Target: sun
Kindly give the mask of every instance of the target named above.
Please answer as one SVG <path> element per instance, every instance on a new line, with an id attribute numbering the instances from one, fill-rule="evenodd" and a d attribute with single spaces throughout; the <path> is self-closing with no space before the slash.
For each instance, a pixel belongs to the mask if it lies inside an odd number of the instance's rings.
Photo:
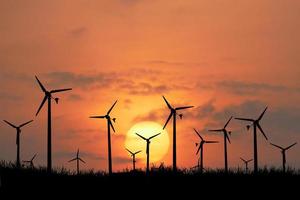
<path id="1" fill-rule="evenodd" d="M 146 163 L 146 141 L 142 139 L 134 133 L 137 133 L 141 135 L 146 138 L 148 138 L 156 134 L 161 133 L 161 134 L 151 140 L 150 149 L 150 164 L 156 162 L 161 161 L 168 151 L 169 147 L 169 136 L 166 130 L 163 130 L 161 125 L 155 122 L 148 121 L 144 121 L 133 125 L 127 133 L 125 143 L 125 147 L 131 150 L 132 151 L 137 151 L 142 150 L 142 151 L 139 156 L 138 154 L 136 159 L 140 158 L 143 163 Z"/>

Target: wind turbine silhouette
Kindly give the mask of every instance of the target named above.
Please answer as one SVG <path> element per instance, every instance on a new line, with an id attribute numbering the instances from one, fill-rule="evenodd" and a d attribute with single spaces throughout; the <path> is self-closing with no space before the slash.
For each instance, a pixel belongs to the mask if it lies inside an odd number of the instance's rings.
<path id="1" fill-rule="evenodd" d="M 6 123 L 12 127 L 16 129 L 17 132 L 16 137 L 17 153 L 16 163 L 17 167 L 20 167 L 20 138 L 21 128 L 26 125 L 32 122 L 34 120 L 31 120 L 18 126 L 15 125 L 5 120 L 2 120 Z"/>
<path id="2" fill-rule="evenodd" d="M 296 145 L 297 143 L 296 141 L 295 143 L 285 148 L 282 147 L 278 145 L 271 143 L 270 144 L 280 149 L 282 154 L 282 160 L 283 168 L 283 172 L 285 172 L 286 168 L 286 154 L 285 154 L 287 150 Z"/>
<path id="3" fill-rule="evenodd" d="M 259 117 L 260 118 L 255 119 L 243 118 L 234 118 L 237 120 L 245 121 L 249 121 L 253 123 L 251 125 L 247 125 L 247 129 L 249 130 L 252 125 L 254 126 L 253 130 L 254 130 L 254 162 L 254 172 L 256 173 L 258 170 L 258 161 L 257 144 L 257 128 L 258 128 L 265 138 L 267 141 L 268 139 L 263 130 L 259 122 L 263 117 L 268 107 L 266 107 Z"/>
<path id="4" fill-rule="evenodd" d="M 47 141 L 48 141 L 47 146 L 47 171 L 50 172 L 51 172 L 52 168 L 52 135 L 51 116 L 51 100 L 54 99 L 56 103 L 57 104 L 58 104 L 59 98 L 53 98 L 52 94 L 55 93 L 62 92 L 70 90 L 72 90 L 71 88 L 63 89 L 58 89 L 49 91 L 45 89 L 45 88 L 36 75 L 35 77 L 41 89 L 44 93 L 44 97 L 37 111 L 36 115 L 36 117 L 45 103 L 47 99 L 48 103 L 48 118 Z"/>
<path id="5" fill-rule="evenodd" d="M 80 172 L 79 165 L 79 161 L 80 161 L 84 163 L 86 162 L 79 157 L 79 148 L 77 151 L 76 157 L 68 161 L 68 162 L 72 162 L 76 160 L 77 162 L 77 176 Z"/>
<path id="6" fill-rule="evenodd" d="M 136 152 L 133 152 L 126 148 L 127 151 L 131 154 L 133 165 L 133 171 L 135 171 L 135 164 L 136 162 L 135 155 L 141 152 L 141 150 Z"/>
<path id="7" fill-rule="evenodd" d="M 199 152 L 200 150 L 200 171 L 202 174 L 203 170 L 203 149 L 204 144 L 209 143 L 218 143 L 218 141 L 207 141 L 203 139 L 203 138 L 195 128 L 194 130 L 199 137 L 200 138 L 200 142 L 198 143 L 196 143 L 196 147 L 199 146 L 197 151 L 196 154 L 197 156 Z"/>
<path id="8" fill-rule="evenodd" d="M 176 119 L 177 111 L 180 110 L 186 109 L 194 107 L 195 106 L 188 106 L 173 108 L 164 96 L 163 97 L 163 98 L 165 102 L 170 110 L 170 114 L 163 128 L 164 130 L 172 116 L 173 118 L 173 171 L 177 172 L 176 150 Z M 179 114 L 179 116 L 182 120 L 183 115 L 181 114 Z"/>
<path id="9" fill-rule="evenodd" d="M 29 163 L 29 166 L 32 168 L 34 168 L 34 164 L 33 161 L 35 158 L 37 154 L 35 154 L 30 160 L 26 160 L 22 161 L 25 163 Z"/>
<path id="10" fill-rule="evenodd" d="M 244 158 L 240 157 L 240 158 L 244 163 L 246 167 L 246 172 L 248 172 L 248 163 L 252 161 L 254 159 L 246 160 Z"/>
<path id="11" fill-rule="evenodd" d="M 209 131 L 214 132 L 222 132 L 224 135 L 224 154 L 225 166 L 225 170 L 226 174 L 228 171 L 228 167 L 227 152 L 227 139 L 230 144 L 231 142 L 229 138 L 228 133 L 230 136 L 231 132 L 232 131 L 227 131 L 227 129 L 226 128 L 233 117 L 230 117 L 230 118 L 222 129 L 209 130 Z"/>
<path id="12" fill-rule="evenodd" d="M 111 132 L 110 127 L 115 133 L 115 130 L 111 120 L 113 120 L 114 123 L 116 120 L 116 118 L 111 118 L 110 115 L 109 115 L 112 110 L 116 104 L 117 103 L 117 99 L 115 102 L 108 111 L 106 115 L 100 116 L 92 116 L 89 118 L 106 118 L 107 122 L 108 139 L 108 163 L 109 175 L 113 174 L 112 173 L 112 164 L 111 147 L 111 137 L 110 130 Z"/>
<path id="13" fill-rule="evenodd" d="M 156 134 L 148 138 L 146 138 L 137 133 L 135 134 L 137 135 L 141 138 L 146 141 L 146 147 L 147 161 L 147 165 L 146 172 L 148 175 L 149 171 L 149 165 L 150 149 L 150 140 L 157 136 L 161 134 L 161 133 Z"/>

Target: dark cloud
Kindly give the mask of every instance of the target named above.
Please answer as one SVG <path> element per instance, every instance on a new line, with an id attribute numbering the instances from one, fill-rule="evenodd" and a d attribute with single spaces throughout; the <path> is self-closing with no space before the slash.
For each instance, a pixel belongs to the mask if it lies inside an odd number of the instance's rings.
<path id="1" fill-rule="evenodd" d="M 113 161 L 119 164 L 131 163 L 132 161 L 130 158 L 126 157 L 117 157 L 119 156 L 115 157 L 114 156 Z"/>
<path id="2" fill-rule="evenodd" d="M 197 67 L 200 66 L 198 67 L 204 66 L 208 66 L 209 64 L 205 62 L 177 62 L 162 60 L 151 60 L 144 62 L 147 64 L 153 65 L 157 65 L 174 66 L 189 67 L 193 66 Z"/>
<path id="3" fill-rule="evenodd" d="M 21 96 L 16 95 L 4 92 L 1 92 L 0 95 L 0 100 L 16 101 L 17 101 L 21 100 Z"/>
<path id="4" fill-rule="evenodd" d="M 68 96 L 68 100 L 75 101 L 80 101 L 84 99 L 81 95 L 77 94 L 72 94 Z"/>
<path id="5" fill-rule="evenodd" d="M 231 80 L 222 80 L 224 81 L 217 82 L 216 85 L 217 88 L 229 92 L 239 95 L 250 95 L 255 94 L 258 92 L 266 91 L 273 92 L 281 92 L 294 90 L 296 89 L 291 88 L 281 85 L 273 85 L 265 83 L 259 83 L 247 82 Z"/>
<path id="6" fill-rule="evenodd" d="M 80 27 L 76 28 L 70 31 L 69 33 L 74 37 L 79 37 L 83 35 L 87 32 L 87 28 L 85 27 Z"/>
<path id="7" fill-rule="evenodd" d="M 169 111 L 165 109 L 155 109 L 157 110 L 153 110 L 146 114 L 142 115 L 140 115 L 134 118 L 132 121 L 134 123 L 142 121 L 159 121 L 164 120 L 167 116 L 168 113 L 169 115 Z"/>

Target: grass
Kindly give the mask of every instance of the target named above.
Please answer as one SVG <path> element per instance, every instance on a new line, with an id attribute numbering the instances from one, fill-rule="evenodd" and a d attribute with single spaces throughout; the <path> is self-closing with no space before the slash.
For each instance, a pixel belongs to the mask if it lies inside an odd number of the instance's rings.
<path id="1" fill-rule="evenodd" d="M 290 180 L 300 181 L 300 171 L 289 168 L 284 174 L 279 168 L 261 168 L 257 174 L 251 172 L 247 173 L 241 169 L 233 169 L 226 173 L 221 169 L 206 169 L 204 173 L 201 173 L 197 170 L 183 169 L 179 169 L 176 174 L 172 172 L 172 168 L 167 166 L 153 167 L 148 175 L 143 171 L 139 169 L 133 172 L 128 169 L 114 173 L 111 177 L 106 172 L 90 170 L 88 171 L 82 171 L 78 176 L 76 173 L 65 168 L 55 168 L 51 174 L 47 173 L 46 168 L 42 167 L 32 168 L 28 167 L 18 168 L 12 163 L 0 161 L 0 171 L 1 185 L 0 190 L 7 191 L 19 189 L 29 190 L 33 188 L 43 191 L 55 191 L 64 192 L 73 190 L 77 191 L 98 191 L 107 192 L 114 188 L 123 191 L 131 191 L 133 187 L 138 191 L 142 191 L 149 187 L 156 186 L 158 191 L 170 186 L 175 189 L 169 191 L 173 192 L 188 191 L 196 195 L 199 190 L 209 191 L 213 189 L 222 189 L 227 188 L 230 190 L 234 189 L 245 190 L 248 188 L 255 188 L 259 191 L 267 186 L 271 186 L 278 189 L 273 190 L 277 192 L 284 181 L 286 187 Z M 291 188 L 296 186 L 290 184 Z"/>

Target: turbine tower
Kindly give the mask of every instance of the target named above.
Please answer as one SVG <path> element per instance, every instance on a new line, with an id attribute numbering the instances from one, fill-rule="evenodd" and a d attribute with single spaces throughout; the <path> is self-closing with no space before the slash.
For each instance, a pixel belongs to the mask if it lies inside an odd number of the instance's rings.
<path id="1" fill-rule="evenodd" d="M 5 120 L 2 120 L 6 123 L 12 127 L 16 129 L 16 134 L 17 132 L 16 137 L 17 152 L 16 165 L 18 167 L 20 167 L 20 138 L 21 128 L 26 125 L 32 122 L 34 120 L 31 120 L 22 124 L 18 126 L 15 125 Z"/>
<path id="2" fill-rule="evenodd" d="M 117 102 L 116 100 L 115 102 L 111 107 L 106 114 L 107 115 L 99 116 L 92 116 L 89 118 L 101 118 L 101 119 L 105 118 L 107 121 L 108 140 L 108 165 L 109 175 L 112 175 L 112 164 L 111 147 L 111 136 L 110 131 L 111 133 L 110 127 L 115 133 L 114 125 L 113 127 L 112 121 L 115 122 L 116 120 L 116 118 L 112 118 L 110 117 L 110 113 L 116 104 Z"/>
<path id="3" fill-rule="evenodd" d="M 266 107 L 259 117 L 260 118 L 255 119 L 245 118 L 234 118 L 238 120 L 252 122 L 252 123 L 251 125 L 247 125 L 247 128 L 248 130 L 252 124 L 255 127 L 253 129 L 254 143 L 254 172 L 256 173 L 258 170 L 258 161 L 257 144 L 257 128 L 258 128 L 265 138 L 267 141 L 268 139 L 263 130 L 260 124 L 260 122 L 264 115 L 268 107 Z"/>
<path id="4" fill-rule="evenodd" d="M 229 143 L 231 143 L 229 137 L 229 135 L 232 133 L 229 131 L 227 131 L 226 127 L 227 127 L 232 118 L 232 116 L 227 122 L 223 128 L 221 129 L 210 130 L 208 131 L 215 132 L 222 132 L 224 136 L 224 153 L 225 169 L 226 174 L 228 171 L 228 167 L 227 152 L 227 139 Z"/>
<path id="5" fill-rule="evenodd" d="M 85 161 L 80 158 L 79 155 L 79 148 L 77 151 L 76 157 L 68 161 L 68 162 L 72 162 L 76 160 L 77 164 L 77 175 L 79 175 L 80 171 L 79 165 L 79 161 L 85 163 Z"/>
<path id="6" fill-rule="evenodd" d="M 188 106 L 173 108 L 164 96 L 163 97 L 163 98 L 168 107 L 170 111 L 169 117 L 168 117 L 166 122 L 163 128 L 164 129 L 165 129 L 170 119 L 173 117 L 173 171 L 175 172 L 177 171 L 177 167 L 176 146 L 176 121 L 177 111 L 180 110 L 191 108 L 194 106 Z M 179 114 L 179 115 L 181 119 L 183 115 L 181 114 Z"/>
<path id="7" fill-rule="evenodd" d="M 135 158 L 136 154 L 140 153 L 141 151 L 142 150 L 135 152 L 133 152 L 126 148 L 127 151 L 131 154 L 133 165 L 133 171 L 135 171 L 135 167 L 136 159 Z"/>
<path id="8" fill-rule="evenodd" d="M 157 136 L 161 134 L 161 133 L 156 134 L 148 138 L 146 138 L 141 135 L 137 133 L 135 134 L 137 135 L 141 138 L 146 141 L 146 150 L 147 158 L 147 162 L 146 171 L 148 175 L 149 171 L 149 165 L 150 149 L 150 140 Z"/>
<path id="9" fill-rule="evenodd" d="M 281 150 L 282 156 L 282 164 L 283 172 L 287 171 L 286 170 L 286 151 L 297 144 L 295 141 L 295 143 L 285 148 L 282 147 L 278 145 L 271 143 L 269 143 L 275 147 L 279 148 Z"/>
<path id="10" fill-rule="evenodd" d="M 71 88 L 63 89 L 58 89 L 49 91 L 45 89 L 45 88 L 36 75 L 35 77 L 41 89 L 44 93 L 44 97 L 37 111 L 36 115 L 36 117 L 47 100 L 48 104 L 48 127 L 47 132 L 48 130 L 47 141 L 48 141 L 47 146 L 47 171 L 50 173 L 52 169 L 52 137 L 51 112 L 51 101 L 52 99 L 55 100 L 56 104 L 58 104 L 59 98 L 54 98 L 52 95 L 52 94 L 65 91 L 72 90 Z"/>
<path id="11" fill-rule="evenodd" d="M 218 143 L 218 141 L 208 141 L 203 139 L 203 138 L 195 128 L 194 130 L 199 137 L 200 138 L 200 142 L 198 143 L 196 143 L 196 147 L 199 146 L 197 151 L 196 154 L 197 156 L 199 152 L 200 150 L 200 171 L 202 174 L 203 170 L 203 152 L 204 144 L 214 143 Z"/>

